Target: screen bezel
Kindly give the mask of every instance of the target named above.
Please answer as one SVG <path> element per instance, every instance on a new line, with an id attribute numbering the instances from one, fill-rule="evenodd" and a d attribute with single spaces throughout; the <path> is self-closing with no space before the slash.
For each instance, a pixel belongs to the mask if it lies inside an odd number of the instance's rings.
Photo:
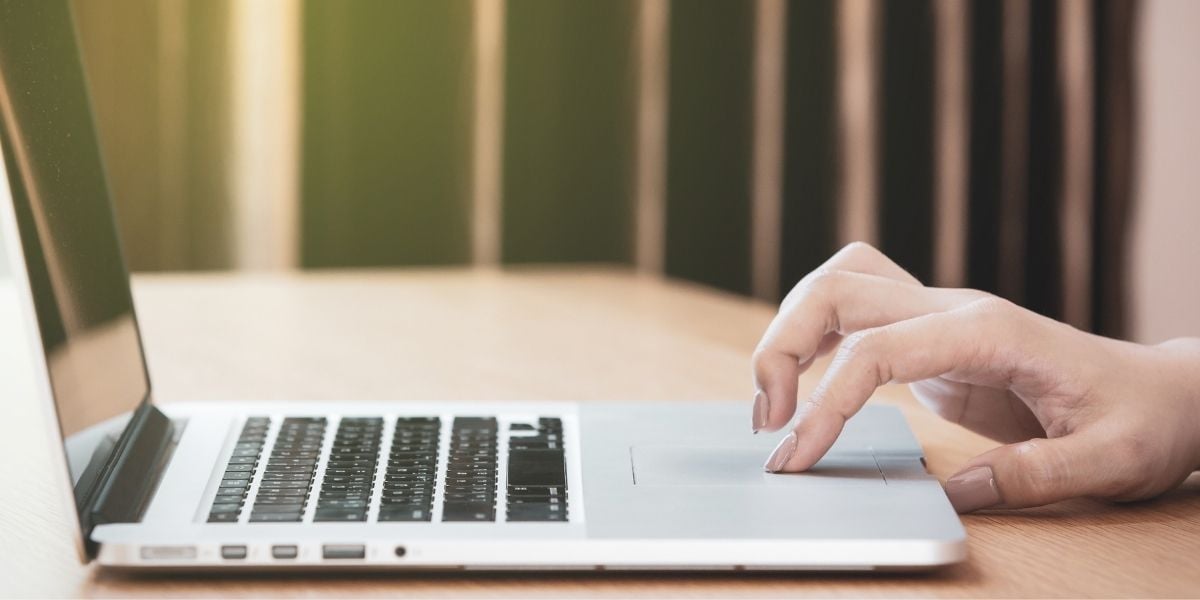
<path id="1" fill-rule="evenodd" d="M 8 147 L 0 138 L 0 205 L 0 230 L 3 234 L 10 271 L 21 312 L 25 319 L 29 351 L 32 362 L 36 400 L 42 407 L 47 437 L 53 445 L 51 453 L 66 515 L 74 520 L 73 537 L 80 562 L 90 561 L 89 542 L 82 508 L 77 500 L 76 480 L 71 468 L 63 426 L 56 399 L 43 335 L 39 323 L 33 287 L 29 272 L 22 234 L 10 177 L 22 177 L 28 170 L 21 147 Z M 152 404 L 153 388 L 145 355 L 145 348 L 132 292 L 123 243 L 116 236 L 116 253 L 121 265 L 122 283 L 126 288 L 130 303 L 130 316 L 138 344 L 138 358 L 144 383 L 144 395 L 123 414 L 134 414 L 147 404 Z M 0 127 L 9 127 L 13 146 L 19 145 L 21 124 L 16 121 L 12 98 L 5 79 L 0 76 Z M 111 221 L 115 225 L 115 212 L 106 174 L 103 174 L 105 198 Z M 90 112 L 91 106 L 86 73 L 81 73 L 84 85 L 81 91 Z M 96 148 L 102 174 L 106 171 L 103 159 Z M 79 39 L 72 17 L 71 35 Z M 9 173 L 9 164 L 15 165 L 15 173 Z M 110 454 L 105 463 L 110 463 L 116 457 Z M 122 436 L 128 432 L 128 423 Z M 11 151 L 12 161 L 7 160 Z"/>
<path id="2" fill-rule="evenodd" d="M 0 229 L 2 229 L 10 270 L 22 312 L 30 326 L 25 328 L 35 373 L 35 389 L 36 399 L 42 410 L 44 430 L 51 444 L 52 475 L 58 480 L 59 496 L 67 517 L 73 521 L 72 535 L 79 560 L 85 564 L 89 559 L 84 538 L 83 525 L 79 517 L 80 511 L 75 498 L 74 483 L 69 466 L 64 439 L 51 386 L 50 377 L 40 330 L 37 326 L 35 307 L 26 264 L 23 245 L 20 236 L 5 158 L 9 150 L 0 142 Z M 6 94 L 0 80 L 0 111 L 8 112 Z"/>

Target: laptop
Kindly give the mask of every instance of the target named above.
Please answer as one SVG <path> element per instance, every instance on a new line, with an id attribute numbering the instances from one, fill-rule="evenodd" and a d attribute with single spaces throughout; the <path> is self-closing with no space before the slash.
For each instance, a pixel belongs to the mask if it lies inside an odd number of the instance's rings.
<path id="1" fill-rule="evenodd" d="M 777 440 L 749 432 L 748 403 L 449 403 L 406 397 L 391 403 L 155 403 L 67 1 L 0 2 L 0 227 L 6 266 L 0 266 L 0 328 L 4 344 L 25 344 L 3 368 L 7 400 L 42 403 L 64 502 L 73 516 L 81 559 L 108 567 L 137 570 L 253 569 L 506 570 L 831 570 L 928 569 L 965 559 L 965 532 L 937 480 L 925 472 L 922 451 L 898 410 L 872 405 L 851 420 L 831 452 L 806 474 L 768 474 L 761 465 Z"/>

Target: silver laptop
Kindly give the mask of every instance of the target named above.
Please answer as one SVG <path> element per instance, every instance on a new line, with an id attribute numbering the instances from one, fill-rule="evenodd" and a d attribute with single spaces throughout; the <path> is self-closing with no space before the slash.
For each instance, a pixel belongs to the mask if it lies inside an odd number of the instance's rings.
<path id="1" fill-rule="evenodd" d="M 896 409 L 871 406 L 851 420 L 833 450 L 807 474 L 767 474 L 761 464 L 777 440 L 749 433 L 748 404 L 504 403 L 455 404 L 404 398 L 395 403 L 155 404 L 66 2 L 47 1 L 7 7 L 0 28 L 0 221 L 6 265 L 0 265 L 0 339 L 25 345 L 3 369 L 4 392 L 47 407 L 46 437 L 53 441 L 65 503 L 77 518 L 80 556 L 106 566 L 136 569 L 619 569 L 918 569 L 958 562 L 966 556 L 965 534 L 940 485 L 924 469 L 921 449 Z"/>

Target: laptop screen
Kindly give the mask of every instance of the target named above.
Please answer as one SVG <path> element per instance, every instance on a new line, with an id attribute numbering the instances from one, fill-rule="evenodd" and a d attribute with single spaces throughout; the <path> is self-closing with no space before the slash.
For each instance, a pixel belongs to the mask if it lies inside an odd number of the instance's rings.
<path id="1" fill-rule="evenodd" d="M 66 0 L 0 1 L 0 142 L 18 236 L 50 383 L 73 480 L 77 482 L 89 462 L 103 461 L 96 449 L 105 447 L 104 439 L 119 435 L 128 413 L 148 397 L 149 385 L 126 272 L 120 248 L 69 5 Z"/>

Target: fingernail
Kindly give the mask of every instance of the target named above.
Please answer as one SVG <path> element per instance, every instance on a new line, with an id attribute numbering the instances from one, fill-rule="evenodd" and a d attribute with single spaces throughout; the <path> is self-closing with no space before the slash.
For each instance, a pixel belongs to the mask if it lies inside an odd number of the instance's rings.
<path id="1" fill-rule="evenodd" d="M 766 428 L 769 411 L 769 402 L 765 393 L 761 390 L 757 390 L 754 396 L 753 412 L 752 417 L 752 426 L 754 433 L 758 433 L 760 429 Z"/>
<path id="2" fill-rule="evenodd" d="M 793 456 L 796 450 L 797 442 L 796 434 L 793 432 L 787 435 L 779 444 L 775 449 L 764 465 L 765 470 L 773 473 L 781 471 Z"/>
<path id="3" fill-rule="evenodd" d="M 987 466 L 980 466 L 971 468 L 951 477 L 945 484 L 945 491 L 955 510 L 959 513 L 965 513 L 990 507 L 1000 504 L 1002 500 L 991 467 Z"/>

